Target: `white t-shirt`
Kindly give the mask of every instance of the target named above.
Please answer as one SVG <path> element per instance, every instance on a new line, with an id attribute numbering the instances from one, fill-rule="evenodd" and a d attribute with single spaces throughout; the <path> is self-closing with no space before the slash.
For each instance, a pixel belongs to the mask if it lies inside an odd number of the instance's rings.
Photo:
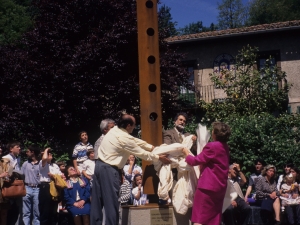
<path id="1" fill-rule="evenodd" d="M 125 174 L 125 176 L 129 176 L 130 175 L 132 176 L 131 179 L 133 181 L 135 175 L 134 171 L 135 171 L 137 170 L 139 174 L 143 175 L 142 174 L 142 168 L 139 166 L 135 164 L 132 170 L 132 174 L 129 174 L 128 172 L 130 165 L 128 164 L 124 166 L 123 170 Z"/>
<path id="2" fill-rule="evenodd" d="M 89 159 L 85 161 L 84 161 L 82 166 L 83 170 L 85 170 L 86 171 L 87 175 L 92 176 L 94 174 L 95 166 L 95 162 L 94 160 Z"/>
<path id="3" fill-rule="evenodd" d="M 51 180 L 48 174 L 48 173 L 62 175 L 62 174 L 57 164 L 52 163 L 52 164 L 45 163 L 47 164 L 43 167 L 42 164 L 42 159 L 39 163 L 40 173 L 40 182 L 50 182 Z"/>
<path id="4" fill-rule="evenodd" d="M 136 188 L 133 188 L 132 193 L 134 197 L 133 205 L 145 205 L 146 203 L 147 198 L 147 194 L 144 194 L 143 191 L 143 187 L 141 187 L 140 199 L 138 200 L 135 199 L 135 197 L 138 193 L 138 187 L 134 187 Z"/>

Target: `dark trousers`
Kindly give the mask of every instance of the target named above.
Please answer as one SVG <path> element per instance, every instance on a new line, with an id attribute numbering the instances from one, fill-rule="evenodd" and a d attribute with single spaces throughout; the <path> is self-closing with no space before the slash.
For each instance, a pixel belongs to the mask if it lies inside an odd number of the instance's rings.
<path id="1" fill-rule="evenodd" d="M 11 206 L 12 207 L 8 210 L 7 219 L 7 225 L 23 225 L 23 214 L 22 210 L 23 202 L 22 197 L 18 197 L 10 200 Z"/>
<path id="2" fill-rule="evenodd" d="M 120 186 L 120 178 L 118 169 L 103 162 L 99 160 L 96 161 L 94 176 L 93 179 L 93 186 L 91 206 L 90 219 L 90 225 L 102 225 L 103 216 L 102 212 L 102 208 L 105 207 L 106 225 L 117 225 L 119 222 L 119 205 L 118 198 Z"/>
<path id="3" fill-rule="evenodd" d="M 242 198 L 238 196 L 236 200 L 235 200 L 237 204 L 237 207 L 234 207 L 231 205 L 227 208 L 223 214 L 223 221 L 225 224 L 226 225 L 246 225 L 251 212 L 251 208 L 250 207 Z"/>
<path id="4" fill-rule="evenodd" d="M 57 209 L 57 202 L 53 201 L 52 202 L 52 197 L 50 193 L 50 184 L 45 182 L 42 182 L 40 186 L 39 199 L 40 222 L 41 225 L 51 225 L 56 224 L 57 220 L 57 216 L 58 216 L 56 211 Z"/>
<path id="5" fill-rule="evenodd" d="M 287 205 L 289 206 L 285 206 L 285 210 L 287 215 L 288 221 L 289 224 L 292 225 L 296 224 L 300 224 L 300 205 Z"/>

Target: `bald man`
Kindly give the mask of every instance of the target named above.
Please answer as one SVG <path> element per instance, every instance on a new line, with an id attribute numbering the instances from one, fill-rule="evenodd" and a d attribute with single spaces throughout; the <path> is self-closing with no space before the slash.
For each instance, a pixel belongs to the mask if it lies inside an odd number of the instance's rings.
<path id="1" fill-rule="evenodd" d="M 120 175 L 119 171 L 124 167 L 129 156 L 132 154 L 147 161 L 157 161 L 159 160 L 168 165 L 170 162 L 166 155 L 157 155 L 150 152 L 155 148 L 152 145 L 140 139 L 134 137 L 130 135 L 134 130 L 136 122 L 134 117 L 125 113 L 119 120 L 117 126 L 113 127 L 104 137 L 98 151 L 98 158 L 96 162 L 95 171 L 93 181 L 93 186 L 91 206 L 90 223 L 92 225 L 102 225 L 103 215 L 101 210 L 104 206 L 106 214 L 106 225 L 115 225 L 119 223 L 119 205 L 118 198 L 120 186 Z"/>

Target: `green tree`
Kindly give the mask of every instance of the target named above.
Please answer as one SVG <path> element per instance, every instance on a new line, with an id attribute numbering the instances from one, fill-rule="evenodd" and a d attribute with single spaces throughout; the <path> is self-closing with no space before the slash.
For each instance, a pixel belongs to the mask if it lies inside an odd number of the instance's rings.
<path id="1" fill-rule="evenodd" d="M 212 24 L 210 28 L 203 26 L 203 25 L 202 21 L 197 21 L 199 22 L 194 22 L 190 23 L 182 28 L 180 28 L 178 29 L 179 35 L 183 35 L 192 34 L 203 32 L 210 31 L 212 29 L 214 29 L 214 25 L 213 27 Z"/>
<path id="2" fill-rule="evenodd" d="M 246 20 L 246 16 L 245 12 L 246 12 L 244 5 L 243 5 L 241 0 L 222 0 L 222 3 L 218 4 L 219 15 L 218 16 L 218 25 L 219 29 L 223 30 L 224 29 L 230 29 L 240 27 L 244 25 Z"/>
<path id="3" fill-rule="evenodd" d="M 277 66 L 272 64 L 272 60 L 266 60 L 266 64 L 263 68 L 257 69 L 256 63 L 258 48 L 253 48 L 248 45 L 241 50 L 236 57 L 236 61 L 235 68 L 229 69 L 225 67 L 215 71 L 210 76 L 216 87 L 222 89 L 227 96 L 221 101 L 216 101 L 209 103 L 202 102 L 201 105 L 206 111 L 206 119 L 211 120 L 222 119 L 234 114 L 238 116 L 245 115 L 258 114 L 263 112 L 272 113 L 276 112 L 279 113 L 286 110 L 288 96 L 289 86 L 285 83 L 286 73 L 281 71 Z"/>
<path id="4" fill-rule="evenodd" d="M 166 37 L 174 36 L 178 34 L 176 28 L 177 22 L 174 22 L 172 21 L 173 19 L 171 15 L 171 8 L 165 5 L 164 5 L 160 7 L 158 12 L 159 20 L 158 24 L 159 28 L 159 31 L 164 33 Z"/>
<path id="5" fill-rule="evenodd" d="M 249 24 L 252 25 L 279 22 L 295 20 L 299 20 L 300 18 L 300 5 L 298 0 L 254 0 L 250 2 L 249 11 Z"/>
<path id="6" fill-rule="evenodd" d="M 232 133 L 229 141 L 231 161 L 240 163 L 243 167 L 243 171 L 251 171 L 253 167 L 253 161 L 258 158 L 262 158 L 269 164 L 275 165 L 278 169 L 282 169 L 284 164 L 287 162 L 293 162 L 295 165 L 300 166 L 300 145 L 299 141 L 300 131 L 300 115 L 282 114 L 277 117 L 267 113 L 262 113 L 254 115 L 248 115 L 240 116 L 232 115 L 222 120 L 230 125 Z"/>
<path id="7" fill-rule="evenodd" d="M 19 5 L 14 2 L 15 1 L 9 0 L 0 0 L 0 45 L 12 44 L 13 43 L 17 40 L 21 38 L 22 34 L 26 31 L 32 26 L 32 22 L 26 6 Z"/>

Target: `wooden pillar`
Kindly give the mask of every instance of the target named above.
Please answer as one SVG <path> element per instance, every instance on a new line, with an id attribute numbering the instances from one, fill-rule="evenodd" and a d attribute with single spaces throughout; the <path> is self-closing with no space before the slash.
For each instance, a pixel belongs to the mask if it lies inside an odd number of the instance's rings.
<path id="1" fill-rule="evenodd" d="M 162 130 L 161 95 L 160 74 L 159 51 L 158 28 L 157 0 L 137 0 L 137 14 L 138 36 L 139 73 L 140 97 L 140 107 L 141 121 L 142 139 L 155 146 L 162 145 Z M 151 162 L 142 161 L 142 165 L 144 173 L 144 192 L 148 194 L 154 194 L 157 188 L 158 180 Z"/>

